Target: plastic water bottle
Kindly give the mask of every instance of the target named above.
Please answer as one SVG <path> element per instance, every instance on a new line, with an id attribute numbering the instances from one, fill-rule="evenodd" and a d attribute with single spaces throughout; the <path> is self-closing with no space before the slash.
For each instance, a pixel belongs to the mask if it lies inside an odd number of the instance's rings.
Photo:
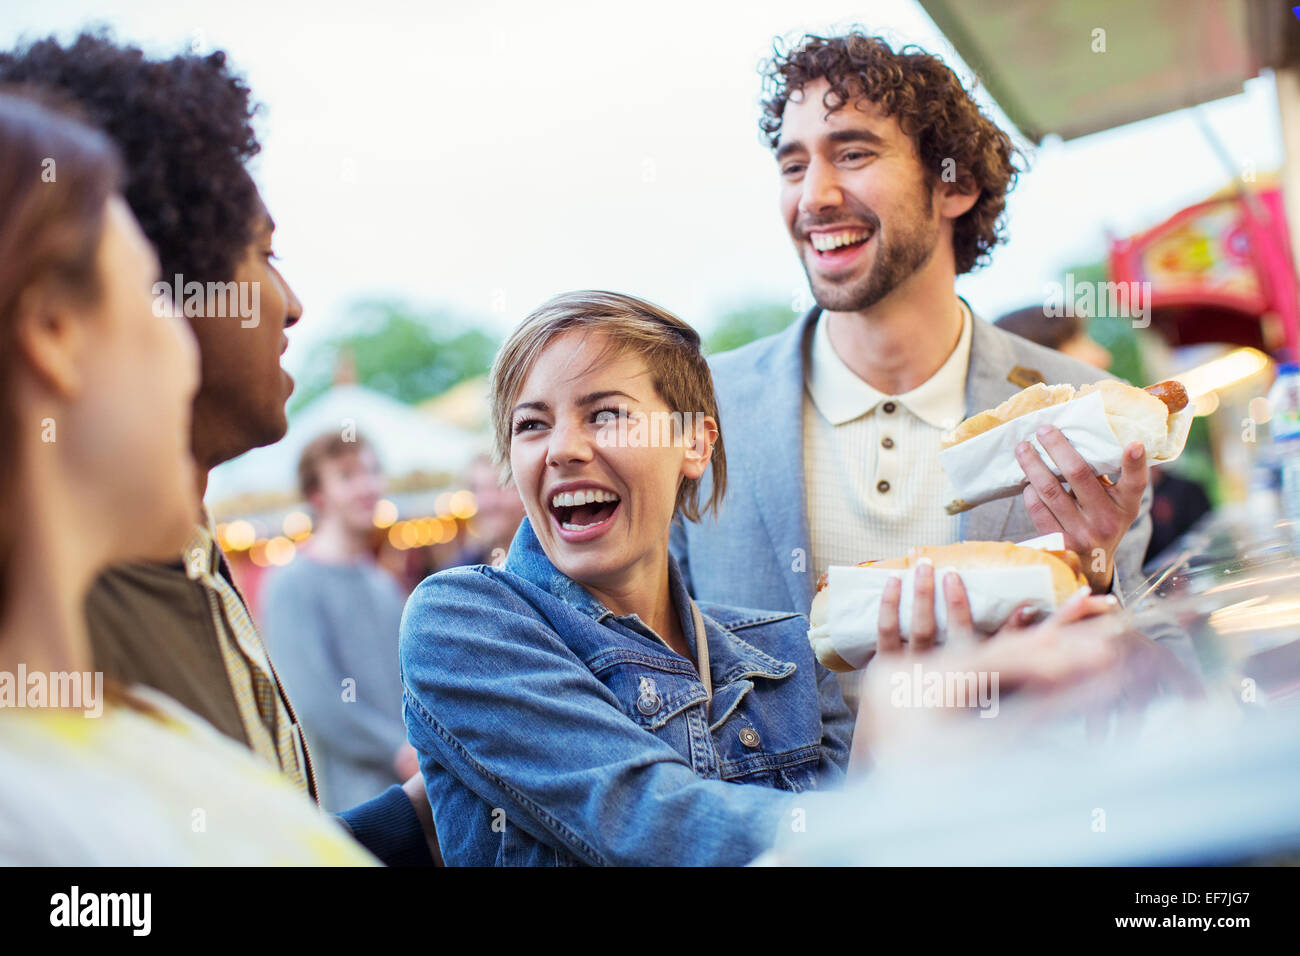
<path id="1" fill-rule="evenodd" d="M 1277 377 L 1268 395 L 1270 411 L 1270 431 L 1274 454 L 1280 471 L 1281 483 L 1281 505 L 1284 516 L 1300 529 L 1300 363 L 1289 362 L 1279 365 Z"/>

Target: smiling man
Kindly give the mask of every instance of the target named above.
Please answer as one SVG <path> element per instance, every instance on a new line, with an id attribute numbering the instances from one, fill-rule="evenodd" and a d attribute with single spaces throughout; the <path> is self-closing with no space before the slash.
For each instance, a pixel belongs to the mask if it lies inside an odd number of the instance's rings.
<path id="1" fill-rule="evenodd" d="M 881 39 L 853 33 L 842 37 L 807 37 L 769 63 L 762 126 L 774 154 L 783 221 L 808 278 L 816 306 L 788 330 L 712 359 L 724 434 L 733 460 L 734 487 L 715 523 L 674 523 L 673 551 L 697 599 L 808 613 L 816 579 L 828 566 L 898 556 L 914 545 L 938 545 L 963 540 L 1019 540 L 1060 530 L 1098 592 L 1134 586 L 1150 530 L 1146 467 L 1140 445 L 1127 449 L 1122 475 L 1113 486 L 1096 477 L 1058 431 L 1039 438 L 1065 474 L 1079 477 L 1068 492 L 1031 450 L 1019 460 L 1031 483 L 1021 498 L 990 502 L 957 517 L 945 514 L 939 454 L 941 435 L 964 417 L 997 404 L 1034 381 L 1080 385 L 1102 377 L 1098 370 L 1012 335 L 976 317 L 954 290 L 956 276 L 978 267 L 998 242 L 1006 193 L 1016 180 L 1011 139 L 981 112 L 955 74 L 936 57 L 911 47 L 896 53 Z"/>

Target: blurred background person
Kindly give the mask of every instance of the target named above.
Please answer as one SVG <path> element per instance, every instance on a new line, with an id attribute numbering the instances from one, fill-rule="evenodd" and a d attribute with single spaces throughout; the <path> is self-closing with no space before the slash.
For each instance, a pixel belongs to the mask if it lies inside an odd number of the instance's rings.
<path id="1" fill-rule="evenodd" d="M 155 315 L 151 290 L 160 273 L 159 261 L 119 192 L 121 168 L 109 140 L 89 128 L 18 97 L 0 94 L 0 421 L 8 445 L 0 464 L 0 677 L 18 678 L 24 701 L 0 696 L 0 864 L 55 865 L 362 863 L 374 861 L 287 781 L 170 698 L 148 688 L 107 681 L 95 671 L 83 603 L 96 574 L 112 563 L 135 558 L 159 559 L 180 553 L 200 506 L 189 442 L 191 401 L 199 383 L 198 349 L 186 322 Z M 31 678 L 40 672 L 54 686 L 76 686 L 76 699 L 30 699 Z"/>
<path id="2" fill-rule="evenodd" d="M 405 595 L 397 581 L 375 561 L 375 507 L 384 493 L 385 481 L 374 447 L 361 435 L 330 432 L 317 437 L 303 449 L 298 468 L 300 491 L 312 510 L 314 531 L 292 562 L 274 572 L 268 582 L 263 605 L 263 627 L 269 649 L 298 711 L 314 762 L 323 806 L 334 811 L 352 806 L 419 771 L 414 751 L 405 741 L 397 646 Z"/>
<path id="3" fill-rule="evenodd" d="M 471 461 L 466 482 L 475 497 L 477 510 L 470 526 L 468 542 L 455 555 L 448 566 L 483 564 L 503 565 L 512 539 L 524 515 L 524 508 L 513 480 L 502 487 L 500 480 L 500 471 L 488 455 L 478 455 Z"/>
<path id="4" fill-rule="evenodd" d="M 1011 311 L 997 319 L 995 324 L 1002 329 L 1104 370 L 1110 369 L 1112 362 L 1111 353 L 1088 334 L 1087 317 L 1075 310 L 1073 315 L 1048 316 L 1041 304 Z"/>
<path id="5" fill-rule="evenodd" d="M 1151 469 L 1151 480 L 1153 492 L 1152 514 L 1153 530 L 1144 560 L 1146 564 L 1164 551 L 1197 523 L 1213 506 L 1204 488 L 1196 482 L 1173 473 L 1165 466 L 1156 466 Z"/>

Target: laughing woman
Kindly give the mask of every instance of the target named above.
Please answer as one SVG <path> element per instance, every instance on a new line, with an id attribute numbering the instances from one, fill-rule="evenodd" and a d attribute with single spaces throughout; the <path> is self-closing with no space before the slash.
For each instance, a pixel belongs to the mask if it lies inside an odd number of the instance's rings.
<path id="1" fill-rule="evenodd" d="M 402 625 L 401 652 L 408 734 L 419 752 L 445 860 L 452 865 L 742 864 L 759 855 L 791 819 L 795 792 L 835 784 L 845 776 L 853 721 L 834 677 L 814 660 L 800 615 L 693 603 L 668 552 L 669 525 L 677 508 L 692 521 L 719 502 L 725 486 L 725 464 L 712 381 L 696 332 L 676 317 L 630 296 L 588 291 L 553 298 L 525 320 L 498 353 L 490 378 L 496 451 L 520 489 L 526 512 L 502 569 L 484 565 L 447 570 L 426 580 L 409 600 Z M 710 467 L 714 494 L 701 510 L 697 484 Z"/>

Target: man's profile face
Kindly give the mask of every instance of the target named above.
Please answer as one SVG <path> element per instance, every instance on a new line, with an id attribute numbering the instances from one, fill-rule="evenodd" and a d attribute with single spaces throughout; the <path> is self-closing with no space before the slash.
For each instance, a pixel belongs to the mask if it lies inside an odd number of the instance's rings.
<path id="1" fill-rule="evenodd" d="M 933 200 L 933 193 L 914 144 L 896 120 L 863 99 L 828 114 L 822 100 L 830 85 L 822 78 L 793 95 L 785 107 L 776 155 L 781 179 L 781 211 L 819 306 L 829 311 L 855 311 L 870 308 L 901 286 L 928 261 L 938 243 L 940 222 Z"/>
<path id="2" fill-rule="evenodd" d="M 190 321 L 199 343 L 202 363 L 202 384 L 195 403 L 196 426 L 201 420 L 206 433 L 207 454 L 216 460 L 200 461 L 205 468 L 283 438 L 287 428 L 285 405 L 293 389 L 293 380 L 281 367 L 281 357 L 289 342 L 285 330 L 297 323 L 303 312 L 301 303 L 274 264 L 273 235 L 276 227 L 264 207 L 258 206 L 251 243 L 246 247 L 233 275 L 241 296 L 258 307 L 254 315 L 201 316 Z"/>

